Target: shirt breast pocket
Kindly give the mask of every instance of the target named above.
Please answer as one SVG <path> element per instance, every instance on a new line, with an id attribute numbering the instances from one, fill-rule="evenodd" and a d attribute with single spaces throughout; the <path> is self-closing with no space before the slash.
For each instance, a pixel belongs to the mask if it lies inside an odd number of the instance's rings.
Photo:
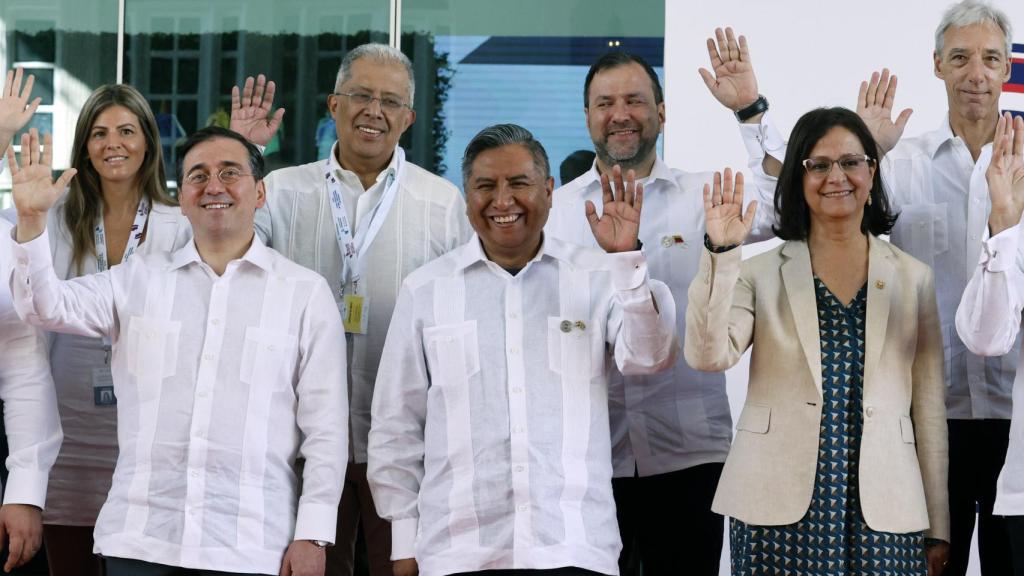
<path id="1" fill-rule="evenodd" d="M 173 376 L 176 372 L 179 337 L 181 322 L 133 316 L 129 320 L 125 337 L 126 349 L 127 371 L 139 381 L 155 378 L 162 379 Z"/>
<path id="2" fill-rule="evenodd" d="M 915 257 L 930 265 L 934 265 L 935 257 L 945 253 L 949 248 L 949 242 L 947 225 L 948 209 L 948 203 L 920 203 L 906 205 L 902 209 L 892 235 L 893 242 Z"/>
<path id="3" fill-rule="evenodd" d="M 477 324 L 475 320 L 458 323 L 424 328 L 424 339 L 426 347 L 428 365 L 431 373 L 431 385 L 443 387 L 468 384 L 469 379 L 480 371 L 479 348 L 477 338 Z"/>
<path id="4" fill-rule="evenodd" d="M 596 343 L 592 340 L 598 332 L 593 325 L 589 326 L 582 322 L 573 322 L 560 317 L 548 317 L 548 351 L 549 369 L 556 374 L 564 375 L 581 375 L 592 378 L 604 372 L 603 341 Z"/>
<path id="5" fill-rule="evenodd" d="M 250 327 L 246 329 L 239 377 L 241 381 L 251 385 L 258 384 L 292 388 L 293 376 L 296 353 L 297 339 L 290 334 L 258 327 Z"/>

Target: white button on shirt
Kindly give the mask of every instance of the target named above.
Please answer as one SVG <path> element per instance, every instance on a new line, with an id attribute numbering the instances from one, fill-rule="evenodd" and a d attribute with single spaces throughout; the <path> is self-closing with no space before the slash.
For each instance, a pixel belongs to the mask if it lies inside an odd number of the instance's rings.
<path id="1" fill-rule="evenodd" d="M 724 374 L 697 371 L 689 367 L 681 354 L 673 366 L 661 373 L 624 377 L 614 368 L 609 378 L 609 393 L 614 469 L 616 477 L 646 476 L 671 472 L 711 462 L 724 462 L 730 447 L 732 424 Z M 698 270 L 704 235 L 703 185 L 712 181 L 713 173 L 688 173 L 670 168 L 660 159 L 656 159 L 650 176 L 644 180 L 644 207 L 641 217 L 640 236 L 651 277 L 664 282 L 673 293 L 677 312 L 676 326 L 681 340 L 684 333 L 688 286 Z M 561 240 L 591 247 L 597 246 L 584 212 L 585 201 L 593 201 L 599 213 L 602 209 L 602 190 L 597 169 L 593 166 L 590 171 L 553 192 L 553 205 L 545 231 Z"/>
<path id="2" fill-rule="evenodd" d="M 21 321 L 13 308 L 8 283 L 11 267 L 9 243 L 12 225 L 0 217 L 0 352 L 0 397 L 4 402 L 4 419 L 9 455 L 5 463 L 9 472 L 7 484 L 3 488 L 3 504 L 26 504 L 44 508 L 46 499 L 48 474 L 57 457 L 62 438 L 55 391 L 50 373 L 45 338 L 39 330 Z"/>
<path id="3" fill-rule="evenodd" d="M 990 203 L 985 173 L 991 158 L 991 144 L 985 144 L 976 163 L 962 139 L 954 135 L 945 118 L 938 129 L 913 138 L 903 138 L 883 159 L 880 165 L 884 182 L 894 210 L 900 214 L 891 234 L 892 243 L 934 268 L 936 279 L 936 292 L 943 339 L 947 393 L 947 416 L 953 419 L 1008 419 L 1011 413 L 1011 393 L 1019 354 L 1020 340 L 1005 355 L 986 358 L 971 353 L 958 336 L 955 327 L 956 310 L 968 282 L 976 268 L 986 228 Z M 766 152 L 780 161 L 785 155 L 785 143 L 766 113 L 759 124 L 739 124 L 759 190 L 775 190 L 762 182 L 776 181 L 764 174 L 761 162 Z"/>
<path id="4" fill-rule="evenodd" d="M 647 279 L 647 266 L 640 251 L 612 255 L 546 238 L 537 256 L 514 277 L 486 258 L 475 235 L 470 242 L 411 274 L 403 284 L 388 335 L 375 390 L 369 445 L 368 477 L 379 514 L 392 522 L 392 558 L 416 557 L 422 576 L 488 569 L 544 569 L 571 565 L 607 574 L 616 574 L 620 543 L 612 494 L 607 388 L 610 349 L 620 370 L 626 373 L 650 373 L 675 361 L 675 305 L 666 286 Z M 652 290 L 661 314 L 651 303 Z"/>
<path id="5" fill-rule="evenodd" d="M 193 242 L 174 252 L 139 255 L 109 271 L 62 282 L 53 274 L 47 233 L 32 241 L 12 247 L 18 262 L 12 283 L 15 306 L 23 317 L 48 329 L 112 339 L 113 382 L 118 402 L 118 436 L 120 453 L 110 492 L 97 520 L 94 551 L 105 555 L 198 569 L 277 574 L 287 545 L 294 539 L 333 540 L 346 462 L 347 405 L 343 387 L 345 366 L 343 330 L 337 314 L 323 314 L 334 305 L 324 280 L 255 241 L 242 258 L 231 262 L 219 277 L 199 257 Z M 305 459 L 301 483 L 294 465 L 298 456 Z M 225 318 L 224 327 L 211 327 L 208 318 Z"/>
<path id="6" fill-rule="evenodd" d="M 470 233 L 463 197 L 453 184 L 406 161 L 395 199 L 366 257 L 361 282 L 369 311 L 367 334 L 349 334 L 349 373 L 352 456 L 355 462 L 366 463 L 366 440 L 370 426 L 370 407 L 377 368 L 400 285 L 405 276 L 423 264 L 465 242 Z M 370 217 L 383 194 L 388 174 L 396 170 L 395 159 L 380 173 L 372 186 L 365 191 L 356 173 L 341 168 L 335 156 L 336 143 L 329 158 L 304 165 L 276 170 L 266 177 L 267 203 L 256 215 L 257 232 L 266 244 L 293 261 L 320 273 L 327 281 L 335 298 L 340 300 L 342 289 L 340 282 L 343 263 L 324 179 L 325 167 L 329 166 L 338 179 L 346 208 L 354 230 L 370 225 Z M 347 294 L 353 290 L 349 282 Z"/>
<path id="7" fill-rule="evenodd" d="M 1022 227 L 1019 225 L 1003 231 L 986 241 L 979 263 L 966 289 L 956 315 L 956 327 L 960 337 L 969 349 L 978 354 L 1000 356 L 1011 350 L 1019 350 L 1022 313 L 1024 309 L 1024 244 L 1020 238 Z M 1024 370 L 1019 367 L 1013 389 L 1013 412 L 1010 427 L 1010 438 L 1004 465 L 996 484 L 996 498 L 992 513 L 999 515 L 1024 516 Z"/>

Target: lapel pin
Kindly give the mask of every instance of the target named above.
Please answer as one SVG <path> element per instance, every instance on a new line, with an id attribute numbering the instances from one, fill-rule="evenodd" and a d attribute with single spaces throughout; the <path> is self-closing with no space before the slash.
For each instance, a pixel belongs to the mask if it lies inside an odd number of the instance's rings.
<path id="1" fill-rule="evenodd" d="M 884 289 L 886 283 L 882 280 L 877 280 L 874 286 L 878 289 Z"/>
<path id="2" fill-rule="evenodd" d="M 667 235 L 662 237 L 661 242 L 664 247 L 669 248 L 675 245 L 685 245 L 685 241 L 681 235 Z"/>

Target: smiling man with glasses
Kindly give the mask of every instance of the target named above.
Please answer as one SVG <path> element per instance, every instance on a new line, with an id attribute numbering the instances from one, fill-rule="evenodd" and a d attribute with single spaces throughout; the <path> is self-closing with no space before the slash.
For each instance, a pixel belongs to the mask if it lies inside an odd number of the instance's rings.
<path id="1" fill-rule="evenodd" d="M 399 51 L 383 44 L 365 44 L 346 54 L 326 105 L 336 124 L 337 139 L 328 159 L 272 172 L 266 179 L 267 205 L 257 213 L 257 232 L 270 245 L 294 261 L 319 272 L 329 283 L 348 335 L 351 452 L 338 520 L 338 544 L 328 550 L 328 576 L 352 576 L 357 528 L 365 534 L 371 576 L 392 576 L 391 526 L 377 515 L 366 479 L 367 442 L 370 426 L 370 407 L 381 354 L 401 282 L 411 271 L 463 243 L 471 235 L 462 197 L 455 185 L 407 161 L 398 140 L 417 118 L 412 106 L 416 89 L 411 62 Z M 232 128 L 256 144 L 267 144 L 279 124 L 283 112 L 270 113 L 275 86 L 261 76 L 233 93 Z M 334 384 L 344 388 L 344 380 Z"/>
<path id="2" fill-rule="evenodd" d="M 49 136 L 40 155 L 36 131 L 22 138 L 21 166 L 9 156 L 18 221 L 12 252 L 15 262 L 12 289 L 15 308 L 25 320 L 48 330 L 112 339 L 111 376 L 117 400 L 119 457 L 111 490 L 100 512 L 95 531 L 95 551 L 105 556 L 107 576 L 197 576 L 201 574 L 279 574 L 283 576 L 323 576 L 326 544 L 334 540 L 336 515 L 346 464 L 348 407 L 343 383 L 346 369 L 343 328 L 337 315 L 321 313 L 334 302 L 324 279 L 266 247 L 254 232 L 254 213 L 265 201 L 261 152 L 234 132 L 211 126 L 192 135 L 178 147 L 181 208 L 193 227 L 194 241 L 175 251 L 142 254 L 107 271 L 61 282 L 54 273 L 45 225 L 50 210 L 74 175 L 73 168 L 53 182 Z"/>

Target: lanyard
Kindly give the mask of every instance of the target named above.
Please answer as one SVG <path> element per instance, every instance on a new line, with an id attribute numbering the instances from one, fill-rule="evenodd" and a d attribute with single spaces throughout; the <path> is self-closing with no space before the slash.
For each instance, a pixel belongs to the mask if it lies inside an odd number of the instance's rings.
<path id="1" fill-rule="evenodd" d="M 337 241 L 343 258 L 341 278 L 342 293 L 349 280 L 357 287 L 364 259 L 374 239 L 382 227 L 397 194 L 397 189 L 403 172 L 405 158 L 403 148 L 395 147 L 395 169 L 388 174 L 383 194 L 369 217 L 369 225 L 363 224 L 353 234 L 341 189 L 341 183 L 333 173 L 329 159 L 325 167 L 325 180 L 330 201 L 333 219 L 335 224 Z"/>
<path id="2" fill-rule="evenodd" d="M 121 262 L 126 262 L 133 253 L 137 250 L 144 232 L 150 209 L 148 198 L 143 197 L 139 203 L 128 241 Z M 108 260 L 104 225 L 102 215 L 94 231 L 94 239 L 97 262 L 97 272 L 102 272 L 108 270 L 110 266 Z"/>
<path id="3" fill-rule="evenodd" d="M 139 245 L 144 232 L 150 209 L 149 200 L 144 196 L 139 203 L 126 248 L 121 261 L 125 263 L 137 249 Z M 94 239 L 97 262 L 97 272 L 103 272 L 109 269 L 104 224 L 102 214 L 94 231 Z M 111 342 L 109 337 L 104 337 L 103 341 L 106 355 L 105 364 L 110 367 Z"/>

